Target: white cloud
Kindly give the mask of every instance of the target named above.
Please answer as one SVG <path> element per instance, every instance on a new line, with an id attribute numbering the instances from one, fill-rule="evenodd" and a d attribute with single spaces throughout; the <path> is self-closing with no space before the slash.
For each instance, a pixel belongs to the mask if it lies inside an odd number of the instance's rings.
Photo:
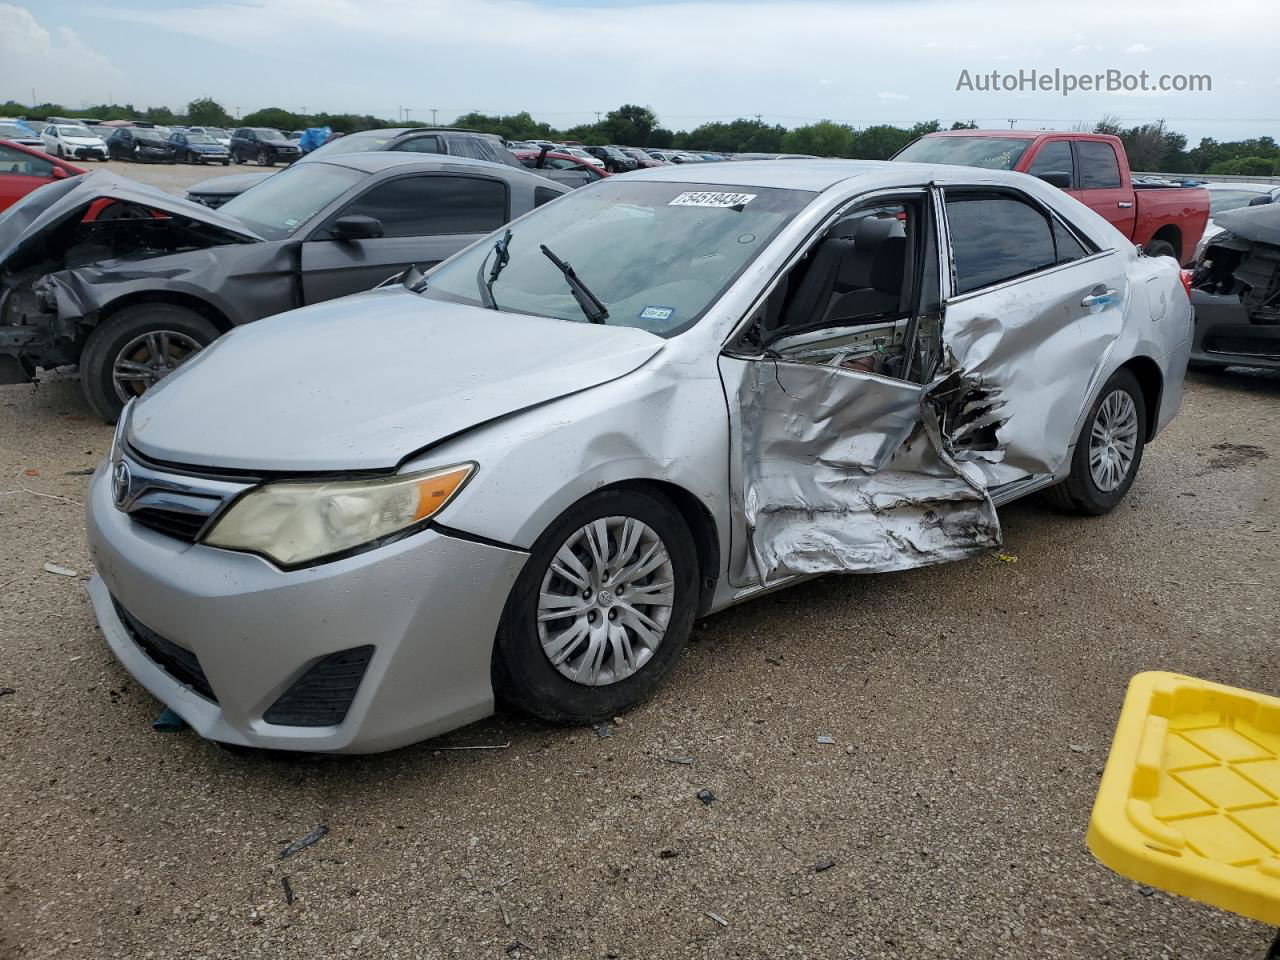
<path id="1" fill-rule="evenodd" d="M 877 98 L 883 101 L 906 101 L 911 99 L 909 95 L 893 91 L 883 91 L 876 94 Z"/>
<path id="2" fill-rule="evenodd" d="M 1125 48 L 1125 53 L 1130 54 L 1143 54 L 1151 52 L 1151 48 L 1145 44 L 1140 42 Z"/>
<path id="3" fill-rule="evenodd" d="M 76 105 L 83 100 L 98 102 L 106 99 L 109 84 L 123 81 L 124 74 L 105 57 L 86 45 L 75 31 L 61 26 L 52 31 L 40 24 L 28 8 L 0 2 L 0 90 L 20 101 L 29 98 L 32 88 L 40 101 Z"/>

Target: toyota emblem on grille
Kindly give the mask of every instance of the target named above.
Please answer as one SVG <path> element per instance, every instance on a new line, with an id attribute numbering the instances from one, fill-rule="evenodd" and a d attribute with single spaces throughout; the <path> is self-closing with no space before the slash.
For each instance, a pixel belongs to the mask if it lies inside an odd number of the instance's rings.
<path id="1" fill-rule="evenodd" d="M 129 495 L 131 484 L 131 474 L 127 463 L 122 460 L 115 463 L 112 469 L 111 482 L 113 501 L 118 508 L 123 508 Z"/>

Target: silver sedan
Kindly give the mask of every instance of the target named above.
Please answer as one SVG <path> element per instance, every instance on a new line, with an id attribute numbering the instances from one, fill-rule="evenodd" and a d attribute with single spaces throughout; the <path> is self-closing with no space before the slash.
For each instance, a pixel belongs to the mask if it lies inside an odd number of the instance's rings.
<path id="1" fill-rule="evenodd" d="M 498 697 L 547 720 L 578 723 L 611 717 L 650 694 L 677 662 L 696 618 L 805 576 L 897 570 L 973 556 L 1001 545 L 998 506 L 1038 490 L 1069 512 L 1102 515 L 1126 496 L 1148 444 L 1179 410 L 1192 314 L 1173 261 L 1143 257 L 1105 221 L 1065 194 L 1023 174 L 896 163 L 788 160 L 657 169 L 612 179 L 555 200 L 456 255 L 428 275 L 235 329 L 129 407 L 93 485 L 87 520 L 96 573 L 90 591 L 107 642 L 138 680 L 206 737 L 242 745 L 337 752 L 380 751 L 441 733 L 490 714 Z"/>

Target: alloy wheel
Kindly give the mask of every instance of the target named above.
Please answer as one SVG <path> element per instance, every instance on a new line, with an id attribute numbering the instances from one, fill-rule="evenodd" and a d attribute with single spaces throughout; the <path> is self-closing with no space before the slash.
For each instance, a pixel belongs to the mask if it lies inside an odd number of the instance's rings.
<path id="1" fill-rule="evenodd" d="M 112 381 L 117 396 L 125 402 L 145 392 L 202 349 L 202 344 L 188 335 L 174 331 L 158 330 L 147 332 L 131 339 L 117 354 L 112 367 Z"/>
<path id="2" fill-rule="evenodd" d="M 1138 441 L 1138 413 L 1132 397 L 1125 390 L 1114 390 L 1101 402 L 1090 432 L 1089 463 L 1093 481 L 1100 491 L 1110 493 L 1124 482 L 1133 466 Z"/>
<path id="3" fill-rule="evenodd" d="M 571 681 L 589 686 L 603 686 L 624 680 L 641 670 L 661 644 L 670 621 L 675 595 L 675 576 L 669 550 L 652 527 L 633 517 L 617 516 L 593 520 L 570 535 L 556 553 L 542 581 L 537 608 L 537 630 L 544 654 L 559 673 Z"/>

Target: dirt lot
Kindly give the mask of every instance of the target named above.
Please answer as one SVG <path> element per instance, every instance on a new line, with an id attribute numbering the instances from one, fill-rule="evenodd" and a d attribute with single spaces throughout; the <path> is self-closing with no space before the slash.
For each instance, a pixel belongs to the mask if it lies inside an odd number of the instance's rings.
<path id="1" fill-rule="evenodd" d="M 1127 679 L 1140 669 L 1167 668 L 1274 692 L 1280 588 L 1280 375 L 1193 373 L 1182 416 L 1151 449 L 1126 504 L 1105 519 L 1066 518 L 1030 501 L 1003 510 L 1009 564 L 994 557 L 902 574 L 818 580 L 709 619 L 661 694 L 602 736 L 503 715 L 434 742 L 364 759 L 232 754 L 189 733 L 155 734 L 149 724 L 160 708 L 114 661 L 99 636 L 83 586 L 89 570 L 80 517 L 88 470 L 105 454 L 110 430 L 92 419 L 73 380 L 0 390 L 0 687 L 0 824 L 0 957 L 693 958 L 1246 958 L 1260 955 L 1271 935 L 1262 926 L 1121 880 L 1091 859 L 1082 836 Z M 317 844 L 282 862 L 280 850 L 321 824 L 330 831 Z M 510 743 L 506 749 L 445 753 L 439 746 Z M 43 571 L 47 560 L 78 571 L 72 578 Z"/>
<path id="2" fill-rule="evenodd" d="M 247 173 L 279 171 L 285 167 L 264 168 L 254 164 L 231 164 L 225 167 L 220 164 L 184 164 L 136 163 L 116 160 L 103 163 L 88 161 L 82 162 L 79 166 L 88 171 L 104 168 L 121 175 L 131 177 L 158 187 L 177 196 L 185 196 L 186 191 L 191 185 L 214 177 Z"/>

